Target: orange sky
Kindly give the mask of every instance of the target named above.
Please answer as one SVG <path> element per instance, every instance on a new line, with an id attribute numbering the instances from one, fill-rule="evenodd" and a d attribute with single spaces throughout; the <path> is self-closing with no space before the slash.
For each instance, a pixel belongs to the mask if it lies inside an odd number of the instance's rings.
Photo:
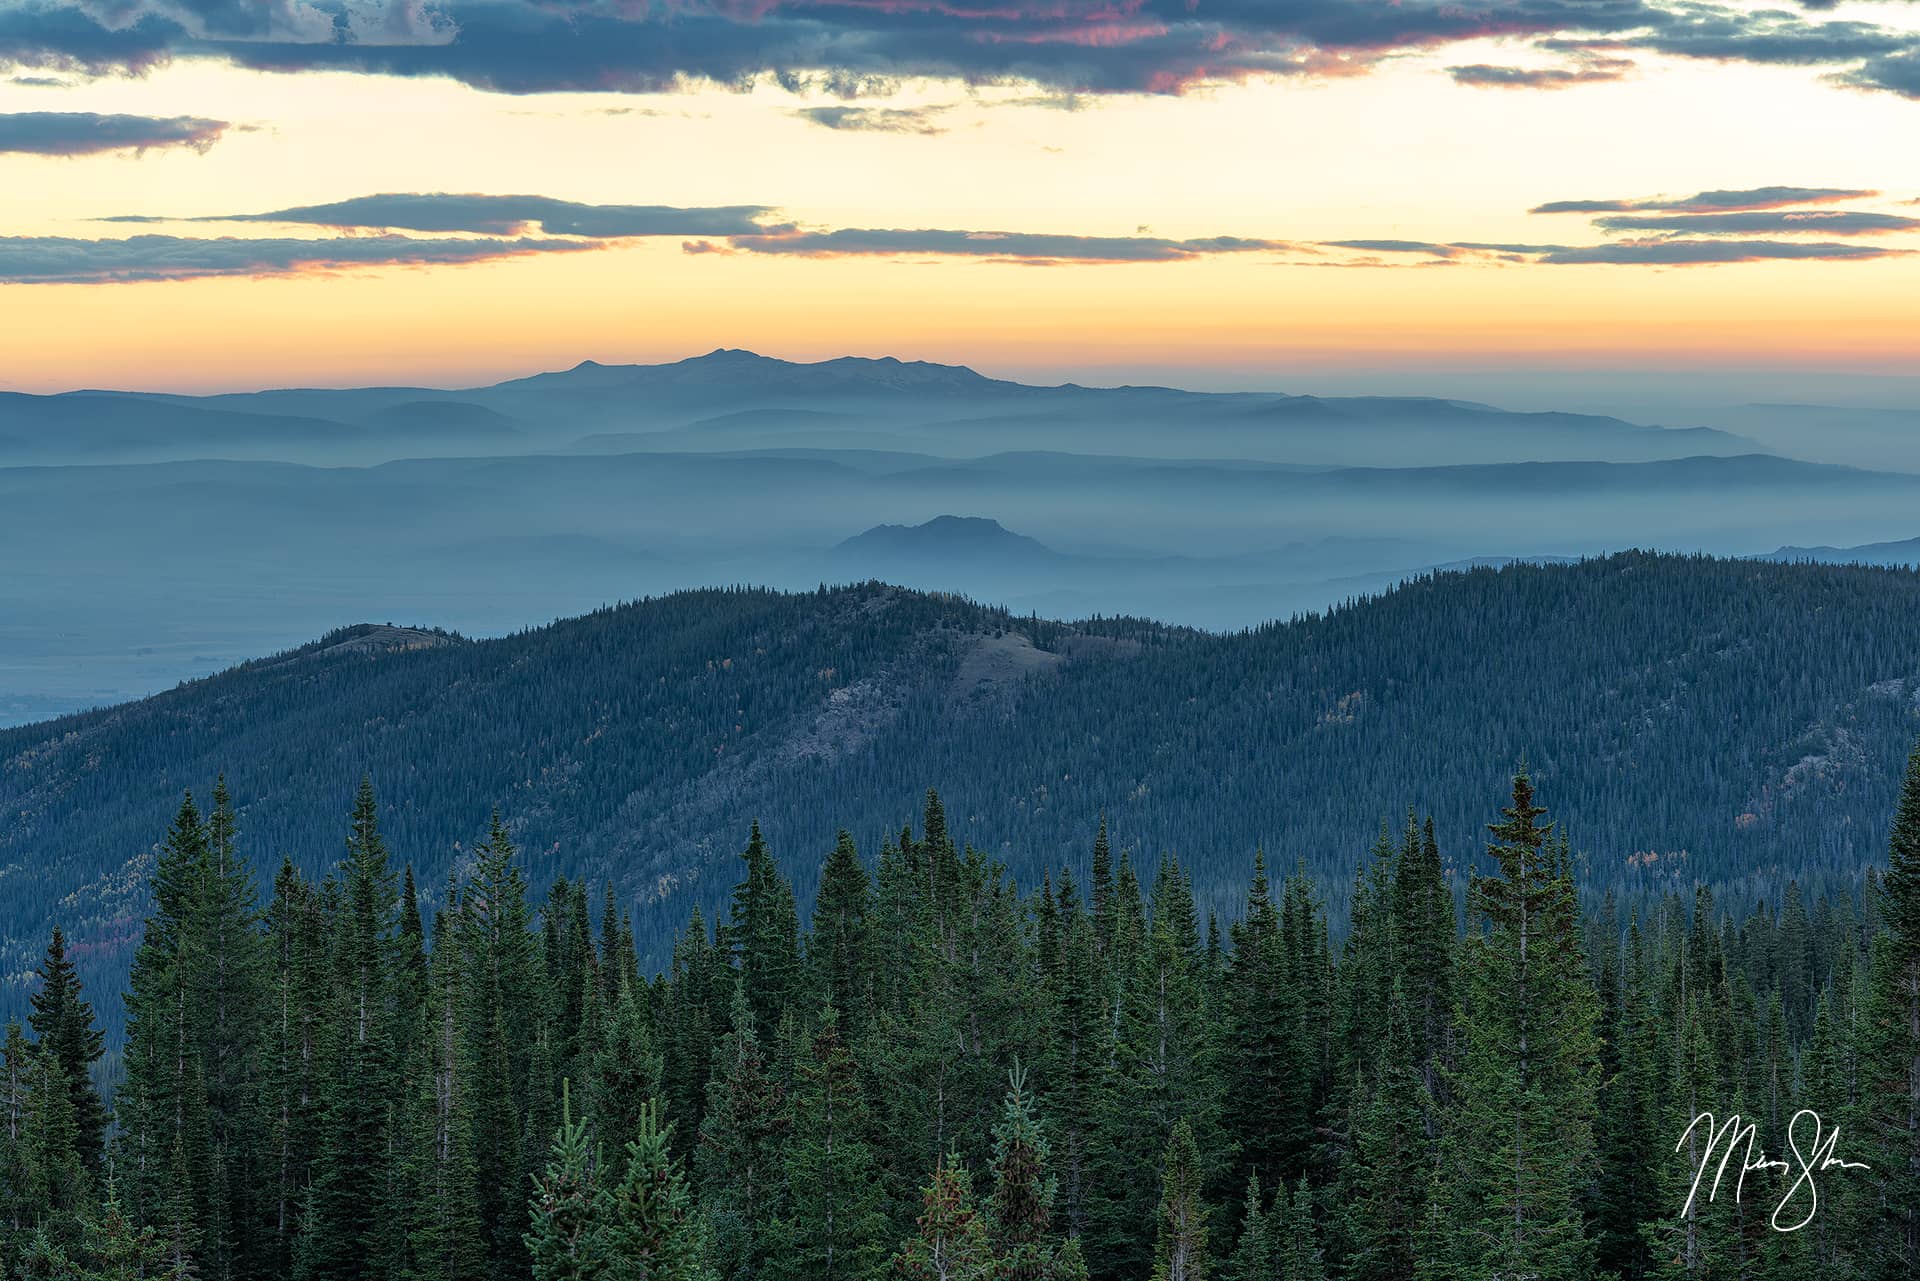
<path id="1" fill-rule="evenodd" d="M 937 135 L 826 130 L 793 114 L 820 101 L 769 88 L 632 98 L 572 93 L 505 98 L 445 82 L 331 74 L 267 75 L 198 62 L 52 89 L 0 81 L 0 112 L 80 111 L 216 117 L 238 125 L 210 148 L 61 158 L 0 153 L 0 236 L 326 236 L 316 227 L 188 223 L 131 227 L 92 221 L 114 213 L 178 217 L 255 212 L 385 192 L 531 193 L 589 203 L 770 206 L 804 228 L 931 228 L 1182 239 L 1229 236 L 1303 244 L 1356 239 L 1587 245 L 1611 240 L 1581 217 L 1527 214 L 1540 202 L 1586 198 L 1634 199 L 1780 184 L 1874 190 L 1847 208 L 1913 215 L 1920 190 L 1894 144 L 1912 134 L 1920 103 L 1839 89 L 1806 70 L 1646 60 L 1630 79 L 1544 93 L 1457 86 L 1427 57 L 1404 57 L 1361 77 L 1225 87 L 1180 97 L 1113 96 L 1071 111 L 1017 103 L 1030 91 L 910 83 L 887 103 L 936 108 Z M 1920 373 L 1920 257 L 1685 266 L 1557 265 L 1324 251 L 1231 253 L 1185 261 L 1032 266 L 961 258 L 686 254 L 677 236 L 469 265 L 305 271 L 294 276 L 105 284 L 0 284 L 0 388 L 32 392 L 98 386 L 204 390 L 299 383 L 476 382 L 580 361 L 672 359 L 725 344 L 797 358 L 869 353 L 957 361 L 1012 375 L 1145 366 L 1234 371 L 1424 364 L 1660 367 L 1782 365 Z M 1515 56 L 1491 44 L 1447 51 L 1446 62 Z M 1920 234 L 1860 240 L 1890 251 L 1920 249 Z"/>

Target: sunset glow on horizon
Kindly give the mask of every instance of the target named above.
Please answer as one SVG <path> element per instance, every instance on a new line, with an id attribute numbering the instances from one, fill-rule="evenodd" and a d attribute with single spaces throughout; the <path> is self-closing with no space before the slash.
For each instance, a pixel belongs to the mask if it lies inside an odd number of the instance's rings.
<path id="1" fill-rule="evenodd" d="M 1192 370 L 1196 381 L 1355 368 L 1780 368 L 1920 374 L 1920 185 L 1892 161 L 1920 103 L 1813 68 L 1640 51 L 1625 65 L 1508 87 L 1541 56 L 1517 43 L 1474 36 L 1281 77 L 1233 76 L 1177 94 L 1070 90 L 1018 76 L 972 89 L 957 78 L 910 74 L 850 96 L 818 81 L 728 89 L 689 81 L 669 93 L 495 92 L 443 77 L 322 66 L 264 71 L 182 49 L 137 75 L 32 64 L 0 35 L 0 303 L 9 321 L 0 390 L 46 392 L 93 386 L 201 392 L 294 384 L 474 384 L 579 362 L 665 361 L 728 345 L 803 360 L 858 353 L 965 363 L 1005 376 L 1117 377 L 1132 366 Z M 1920 22 L 1890 5 L 1856 5 L 1843 16 L 1908 39 Z M 1585 212 L 1529 212 L 1568 201 Z"/>

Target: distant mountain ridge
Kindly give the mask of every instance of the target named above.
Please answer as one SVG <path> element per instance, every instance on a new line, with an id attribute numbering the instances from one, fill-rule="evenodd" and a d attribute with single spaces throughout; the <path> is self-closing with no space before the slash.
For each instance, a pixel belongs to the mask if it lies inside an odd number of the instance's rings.
<path id="1" fill-rule="evenodd" d="M 1848 547 L 1820 546 L 1784 546 L 1769 555 L 1767 559 L 1782 561 L 1808 561 L 1838 564 L 1855 564 L 1901 566 L 1920 566 L 1920 536 L 1909 539 L 1874 543 Z"/>
<path id="2" fill-rule="evenodd" d="M 1556 413 L 1515 414 L 1466 401 L 1404 397 L 1329 398 L 1271 393 L 1210 393 L 1151 386 L 1036 385 L 989 377 L 969 367 L 883 356 L 796 362 L 725 347 L 674 362 L 621 365 L 592 361 L 483 386 L 446 390 L 401 387 L 284 389 L 203 397 L 108 391 L 0 398 L 0 463 L 253 457 L 325 462 L 388 460 L 420 454 L 531 452 L 591 437 L 625 439 L 682 432 L 684 449 L 724 426 L 730 439 L 722 446 L 821 443 L 854 428 L 898 442 L 935 440 L 992 453 L 1016 433 L 1038 446 L 1156 454 L 1218 451 L 1238 457 L 1250 446 L 1272 456 L 1305 451 L 1297 461 L 1355 463 L 1389 456 L 1413 462 L 1602 458 L 1620 461 L 1752 451 L 1754 444 L 1716 429 L 1648 427 L 1600 416 Z"/>
<path id="3" fill-rule="evenodd" d="M 877 525 L 836 545 L 834 555 L 844 560 L 911 558 L 1034 562 L 1059 558 L 1057 553 L 1036 539 L 1011 532 L 992 518 L 940 515 L 918 525 Z"/>
<path id="4" fill-rule="evenodd" d="M 1883 850 L 1905 754 L 1920 729 L 1920 572 L 1630 553 L 1577 563 L 1435 573 L 1327 613 L 1222 636 L 1125 618 L 1069 624 L 875 583 L 786 594 L 747 590 L 676 593 L 485 641 L 381 625 L 357 627 L 144 700 L 0 734 L 0 974 L 23 975 L 55 914 L 66 924 L 103 1017 L 114 1011 L 156 846 L 183 789 L 201 794 L 224 771 L 239 807 L 243 848 L 266 875 L 284 854 L 316 873 L 335 863 L 354 782 L 371 773 L 386 806 L 383 825 L 397 859 L 411 863 L 429 904 L 499 806 L 536 887 L 563 873 L 613 881 L 651 959 L 660 959 L 692 906 L 723 913 L 748 823 L 757 818 L 805 904 L 839 826 L 854 832 L 867 859 L 916 812 L 926 786 L 942 788 L 955 837 L 1003 859 L 1022 881 L 1083 857 L 1100 813 L 1137 864 L 1177 851 L 1206 907 L 1235 911 L 1253 847 L 1286 867 L 1303 858 L 1337 918 L 1372 830 L 1414 805 L 1434 812 L 1446 856 L 1458 873 L 1474 862 L 1509 766 L 1524 754 L 1591 887 L 1619 890 L 1624 907 L 1702 881 L 1728 902 L 1770 895 L 1795 876 L 1809 895 L 1854 886 Z"/>

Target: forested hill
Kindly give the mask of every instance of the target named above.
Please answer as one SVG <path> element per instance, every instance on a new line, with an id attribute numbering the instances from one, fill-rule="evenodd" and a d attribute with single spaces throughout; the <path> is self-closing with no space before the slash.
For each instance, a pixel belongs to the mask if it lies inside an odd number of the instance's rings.
<path id="1" fill-rule="evenodd" d="M 711 915 L 736 881 L 749 820 L 756 817 L 805 904 L 838 825 L 850 824 L 868 860 L 938 786 L 956 838 L 995 853 L 1027 884 L 1047 866 L 1082 865 L 1103 810 L 1119 847 L 1144 860 L 1174 850 L 1191 870 L 1201 907 L 1236 912 L 1255 845 L 1283 868 L 1302 858 L 1338 919 L 1369 832 L 1413 806 L 1435 814 L 1443 852 L 1456 871 L 1483 848 L 1486 800 L 1524 756 L 1585 859 L 1586 881 L 1634 893 L 1706 880 L 1726 902 L 1775 895 L 1788 876 L 1818 889 L 1852 885 L 1883 852 L 1903 757 L 1920 726 L 1920 574 L 1908 570 L 1697 559 L 1632 553 L 1576 564 L 1443 573 L 1323 615 L 1224 637 L 1117 619 L 1070 625 L 1015 617 L 960 600 L 873 584 L 795 595 L 746 590 L 680 593 L 482 643 L 428 630 L 363 626 L 137 703 L 0 733 L 0 897 L 11 1005 L 23 1004 L 27 972 L 54 918 L 65 924 L 103 1015 L 113 1010 L 145 907 L 145 876 L 183 788 L 203 795 L 224 770 L 239 814 L 242 849 L 267 873 L 286 855 L 316 873 L 340 857 L 353 789 L 364 772 L 377 786 L 395 858 L 412 863 L 428 906 L 500 808 L 538 886 L 559 873 L 615 880 L 651 962 L 696 902 Z"/>

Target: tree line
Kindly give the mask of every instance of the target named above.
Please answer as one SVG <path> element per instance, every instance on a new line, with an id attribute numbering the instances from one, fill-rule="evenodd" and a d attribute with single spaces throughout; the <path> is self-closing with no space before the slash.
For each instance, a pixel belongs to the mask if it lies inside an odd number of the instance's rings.
<path id="1" fill-rule="evenodd" d="M 1892 825 L 1887 867 L 1856 896 L 1727 911 L 1704 886 L 1640 912 L 1581 912 L 1571 847 L 1520 770 L 1461 903 L 1430 819 L 1383 825 L 1351 888 L 1339 942 L 1304 865 L 1276 879 L 1256 853 L 1242 909 L 1229 924 L 1197 908 L 1189 869 L 1165 856 L 1146 875 L 1099 830 L 1085 886 L 1064 869 L 1023 890 L 999 861 L 954 840 L 939 795 L 868 864 L 845 834 L 824 861 L 807 918 L 756 824 L 723 921 L 692 915 L 664 971 L 647 977 L 616 894 L 563 878 L 536 897 L 502 818 L 456 866 L 429 922 L 412 871 L 389 852 L 372 784 L 361 783 L 339 867 L 318 881 L 285 863 L 263 895 L 253 881 L 224 783 L 204 810 L 188 795 L 167 833 L 126 998 L 127 1041 L 110 1099 L 95 1079 L 105 1046 L 61 930 L 51 933 L 26 1026 L 7 1027 L 0 1091 L 0 1235 L 7 1277 L 339 1281 L 882 1281 L 1432 1281 L 1439 1278 L 1880 1278 L 1920 1267 L 1920 748 L 1914 751 Z M 1804 1227 L 1780 1231 L 1797 1170 L 1754 1169 L 1713 1197 L 1689 1194 L 1696 1169 L 1716 1156 L 1694 1117 L 1740 1113 L 1776 1151 L 1804 1108 L 1841 1130 Z"/>
<path id="2" fill-rule="evenodd" d="M 384 837 L 414 865 L 426 916 L 439 913 L 450 867 L 481 838 L 493 806 L 509 816 L 524 875 L 541 892 L 559 877 L 614 878 L 647 973 L 664 967 L 693 906 L 725 922 L 733 861 L 754 818 L 805 908 L 840 827 L 854 834 L 870 869 L 929 781 L 939 785 L 954 840 L 997 858 L 1029 893 L 1066 858 L 1083 884 L 1098 815 L 1105 811 L 1116 848 L 1180 855 L 1201 914 L 1240 915 L 1253 847 L 1306 858 L 1338 937 L 1346 926 L 1354 865 L 1379 819 L 1415 800 L 1433 817 L 1462 898 L 1492 801 L 1520 753 L 1583 850 L 1583 908 L 1593 916 L 1612 887 L 1625 915 L 1702 882 L 1743 911 L 1797 877 L 1810 905 L 1860 895 L 1862 870 L 1882 857 L 1908 746 L 1920 732 L 1920 572 L 1625 553 L 1580 564 L 1443 572 L 1325 614 L 1233 635 L 1207 635 L 1124 618 L 1063 624 L 877 584 L 797 594 L 742 590 L 682 592 L 491 640 L 396 652 L 359 651 L 355 630 L 115 709 L 0 733 L 0 867 L 32 867 L 0 893 L 0 1018 L 26 1015 L 26 979 L 56 922 L 78 950 L 110 1048 L 125 1042 L 123 992 L 149 900 L 150 854 L 188 786 L 205 786 L 224 767 L 263 891 L 284 852 L 316 882 L 333 867 L 359 776 L 379 781 Z M 977 684 L 976 647 L 1016 633 L 1052 659 L 1030 677 Z"/>

